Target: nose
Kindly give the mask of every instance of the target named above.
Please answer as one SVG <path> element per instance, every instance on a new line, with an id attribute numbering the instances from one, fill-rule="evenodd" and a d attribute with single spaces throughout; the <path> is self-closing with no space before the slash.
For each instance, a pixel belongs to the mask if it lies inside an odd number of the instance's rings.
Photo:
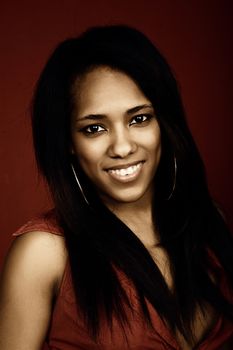
<path id="1" fill-rule="evenodd" d="M 109 156 L 113 158 L 124 158 L 131 154 L 135 152 L 137 148 L 137 144 L 130 134 L 130 130 L 127 130 L 122 128 L 119 130 L 117 130 L 113 132 L 110 136 Z"/>

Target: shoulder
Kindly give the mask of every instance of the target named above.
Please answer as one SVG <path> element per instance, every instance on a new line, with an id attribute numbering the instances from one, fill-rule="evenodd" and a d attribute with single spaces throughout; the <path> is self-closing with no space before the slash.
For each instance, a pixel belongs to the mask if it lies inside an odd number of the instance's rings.
<path id="1" fill-rule="evenodd" d="M 26 278 L 25 283 L 29 281 L 33 284 L 39 282 L 41 286 L 56 290 L 62 278 L 66 262 L 67 256 L 64 237 L 61 230 L 58 225 L 53 212 L 49 212 L 31 220 L 14 233 L 15 238 L 11 246 L 7 255 L 3 271 L 3 273 L 7 280 L 7 276 L 14 276 L 14 281 L 17 281 L 19 275 Z"/>
<path id="2" fill-rule="evenodd" d="M 58 219 L 56 213 L 54 209 L 52 209 L 42 214 L 35 217 L 19 228 L 13 235 L 14 236 L 18 236 L 28 232 L 35 231 L 39 231 L 48 232 L 57 235 L 63 236 L 63 231 L 59 224 Z"/>
<path id="3" fill-rule="evenodd" d="M 18 230 L 15 238 L 11 246 L 7 255 L 1 275 L 0 288 L 0 348 L 5 346 L 10 349 L 30 349 L 39 349 L 48 330 L 53 302 L 61 282 L 67 259 L 67 255 L 63 236 L 49 232 L 47 228 L 44 232 L 31 222 L 31 224 L 24 225 L 24 229 Z M 31 231 L 29 230 L 30 225 Z"/>
<path id="4" fill-rule="evenodd" d="M 19 236 L 13 241 L 6 258 L 3 270 L 3 277 L 5 277 L 5 282 L 14 288 L 17 283 L 31 286 L 39 284 L 41 288 L 43 288 L 46 293 L 46 289 L 50 293 L 55 294 L 58 287 L 61 281 L 67 258 L 67 254 L 63 237 L 42 231 L 31 231 Z"/>

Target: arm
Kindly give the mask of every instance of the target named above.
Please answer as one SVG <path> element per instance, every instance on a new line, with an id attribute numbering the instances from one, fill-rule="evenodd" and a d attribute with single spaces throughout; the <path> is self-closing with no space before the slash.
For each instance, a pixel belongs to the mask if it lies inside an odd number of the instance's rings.
<path id="1" fill-rule="evenodd" d="M 63 238 L 44 232 L 31 232 L 18 237 L 14 242 L 7 257 L 1 278 L 0 285 L 0 350 L 40 350 L 44 341 L 48 328 L 51 315 L 52 302 L 61 279 L 63 273 L 65 261 L 64 245 Z"/>

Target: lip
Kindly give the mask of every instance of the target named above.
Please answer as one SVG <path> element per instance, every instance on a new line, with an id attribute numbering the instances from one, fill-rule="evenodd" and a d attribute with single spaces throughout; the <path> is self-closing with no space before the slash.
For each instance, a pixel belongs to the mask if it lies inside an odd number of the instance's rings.
<path id="1" fill-rule="evenodd" d="M 136 161 L 138 162 L 128 163 L 130 164 L 119 165 L 112 167 L 106 170 L 107 174 L 115 181 L 118 183 L 126 183 L 134 181 L 138 178 L 142 170 L 142 169 L 144 162 L 142 161 Z M 128 173 L 124 173 L 123 170 L 128 169 L 126 168 L 131 168 L 129 171 Z M 133 166 L 134 168 L 133 170 L 132 168 Z M 122 170 L 122 174 L 120 171 Z"/>
<path id="2" fill-rule="evenodd" d="M 138 161 L 137 161 L 125 164 L 121 164 L 110 167 L 105 169 L 105 171 L 115 170 L 126 169 L 132 166 L 136 165 L 140 163 L 144 163 L 145 161 L 140 160 Z"/>

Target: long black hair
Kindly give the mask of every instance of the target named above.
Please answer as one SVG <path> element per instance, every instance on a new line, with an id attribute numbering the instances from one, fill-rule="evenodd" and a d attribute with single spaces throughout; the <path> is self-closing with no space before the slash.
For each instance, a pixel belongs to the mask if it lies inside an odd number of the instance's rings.
<path id="1" fill-rule="evenodd" d="M 192 324 L 194 312 L 197 306 L 209 304 L 218 312 L 233 321 L 233 310 L 230 302 L 220 289 L 218 283 L 218 274 L 213 260 L 220 266 L 226 275 L 231 291 L 233 286 L 233 246 L 232 237 L 221 215 L 213 203 L 208 191 L 203 164 L 186 122 L 182 103 L 174 76 L 166 61 L 149 39 L 140 32 L 126 26 L 111 26 L 91 28 L 78 37 L 69 39 L 61 43 L 55 50 L 46 65 L 38 81 L 33 102 L 32 120 L 35 152 L 39 167 L 46 179 L 53 197 L 58 219 L 65 235 L 78 307 L 86 321 L 89 330 L 94 339 L 98 338 L 102 317 L 106 317 L 111 328 L 113 315 L 125 329 L 128 324 L 127 312 L 133 312 L 133 307 L 118 277 L 117 271 L 122 271 L 132 282 L 138 295 L 143 315 L 148 326 L 152 326 L 151 320 L 146 301 L 149 301 L 173 331 L 179 330 L 187 340 L 192 339 Z M 159 234 L 160 244 L 168 253 L 175 288 L 170 292 L 160 271 L 141 242 L 99 199 L 92 185 L 71 153 L 71 116 L 74 108 L 73 89 L 76 80 L 91 69 L 100 65 L 121 71 L 131 77 L 154 106 L 162 137 L 162 153 L 160 162 L 155 178 L 155 189 L 153 207 L 154 221 Z M 85 202 L 75 182 L 70 163 L 74 164 L 89 204 Z M 168 195 L 173 189 L 174 176 L 176 181 L 172 196 Z M 177 172 L 175 172 L 175 161 L 177 165 Z"/>

